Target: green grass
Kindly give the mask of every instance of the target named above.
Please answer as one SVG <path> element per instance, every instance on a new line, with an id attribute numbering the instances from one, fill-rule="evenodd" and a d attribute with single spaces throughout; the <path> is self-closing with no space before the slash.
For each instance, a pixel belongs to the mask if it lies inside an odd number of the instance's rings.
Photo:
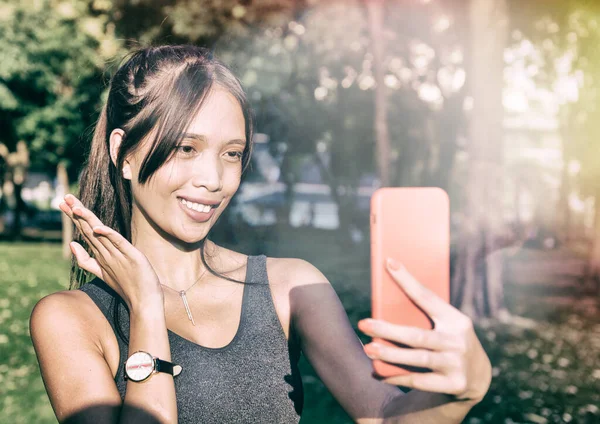
<path id="1" fill-rule="evenodd" d="M 539 292 L 533 295 L 510 283 L 506 288 L 511 310 L 537 317 L 549 317 L 532 329 L 492 322 L 476 323 L 476 330 L 493 364 L 495 377 L 487 397 L 472 410 L 465 422 L 474 424 L 484 422 L 501 423 L 548 422 L 592 423 L 600 420 L 600 364 L 597 359 L 600 348 L 600 320 L 597 307 L 578 307 L 578 303 L 559 310 L 541 301 Z M 29 336 L 28 319 L 35 302 L 46 294 L 67 288 L 69 263 L 61 258 L 59 244 L 20 244 L 0 243 L 0 395 L 1 423 L 56 423 L 45 392 Z M 295 244 L 266 244 L 260 248 L 267 254 L 275 256 L 298 256 L 309 260 L 322 270 L 337 290 L 353 325 L 370 314 L 367 255 L 345 251 L 331 238 L 318 243 L 309 239 L 294 238 Z M 303 358 L 301 365 L 305 390 L 305 406 L 302 423 L 323 423 L 334 424 L 351 422 L 316 376 L 309 364 Z M 543 308 L 551 308 L 543 314 Z"/>
<path id="2" fill-rule="evenodd" d="M 1 243 L 0 251 L 0 393 L 2 416 L 2 422 L 18 424 L 23 423 L 57 423 L 55 419 L 42 382 L 36 358 L 29 336 L 29 316 L 34 305 L 40 298 L 52 292 L 64 289 L 68 286 L 68 262 L 61 259 L 60 246 L 55 244 L 13 244 Z"/>

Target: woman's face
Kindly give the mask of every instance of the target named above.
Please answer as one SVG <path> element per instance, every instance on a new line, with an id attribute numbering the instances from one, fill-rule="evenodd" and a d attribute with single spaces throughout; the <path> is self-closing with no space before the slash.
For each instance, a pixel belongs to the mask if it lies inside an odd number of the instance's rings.
<path id="1" fill-rule="evenodd" d="M 215 88 L 210 92 L 200 110 L 187 129 L 185 137 L 171 159 L 158 169 L 145 185 L 139 185 L 137 181 L 141 160 L 146 154 L 148 147 L 144 148 L 130 160 L 132 192 L 133 196 L 132 225 L 133 234 L 152 230 L 148 225 L 161 230 L 186 243 L 195 243 L 204 239 L 239 187 L 242 170 L 242 154 L 246 145 L 245 120 L 240 104 L 230 93 L 220 88 Z"/>

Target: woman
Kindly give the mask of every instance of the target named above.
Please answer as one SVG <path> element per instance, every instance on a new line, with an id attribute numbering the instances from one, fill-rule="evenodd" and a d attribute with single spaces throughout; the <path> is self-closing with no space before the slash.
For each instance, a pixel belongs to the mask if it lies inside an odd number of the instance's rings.
<path id="1" fill-rule="evenodd" d="M 366 345 L 368 356 L 392 362 L 432 368 L 433 372 L 379 380 L 372 376 L 372 364 L 351 326 L 339 299 L 323 275 L 309 263 L 296 259 L 249 257 L 213 244 L 206 236 L 237 190 L 252 149 L 252 116 L 240 83 L 226 67 L 201 48 L 191 46 L 165 46 L 138 50 L 119 68 L 111 81 L 108 98 L 96 127 L 89 158 L 81 178 L 80 200 L 68 194 L 60 208 L 75 222 L 78 242 L 71 243 L 75 265 L 97 277 L 78 290 L 60 291 L 41 299 L 32 312 L 30 327 L 44 382 L 59 422 L 173 422 L 230 423 L 236 422 L 279 423 L 298 422 L 302 407 L 302 386 L 296 363 L 302 350 L 334 396 L 356 422 L 460 422 L 472 406 L 481 400 L 490 385 L 491 365 L 474 333 L 470 320 L 415 281 L 408 272 L 391 262 L 389 270 L 401 286 L 434 320 L 437 329 L 428 331 L 365 320 L 359 324 L 364 333 L 414 346 L 414 350 Z M 72 272 L 72 287 L 82 282 Z M 406 395 L 396 385 L 415 389 Z"/>

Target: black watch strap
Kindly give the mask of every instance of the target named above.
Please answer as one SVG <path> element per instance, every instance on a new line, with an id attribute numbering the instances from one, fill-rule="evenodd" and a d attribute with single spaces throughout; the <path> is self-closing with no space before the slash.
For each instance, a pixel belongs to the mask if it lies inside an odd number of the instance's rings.
<path id="1" fill-rule="evenodd" d="M 157 358 L 155 359 L 156 363 L 156 368 L 155 368 L 157 372 L 162 372 L 170 374 L 174 376 L 176 376 L 181 372 L 182 368 L 180 365 L 177 365 L 167 361 Z"/>
<path id="2" fill-rule="evenodd" d="M 157 372 L 162 372 L 174 375 L 174 364 L 170 362 L 166 361 L 156 358 L 156 368 L 155 368 Z"/>

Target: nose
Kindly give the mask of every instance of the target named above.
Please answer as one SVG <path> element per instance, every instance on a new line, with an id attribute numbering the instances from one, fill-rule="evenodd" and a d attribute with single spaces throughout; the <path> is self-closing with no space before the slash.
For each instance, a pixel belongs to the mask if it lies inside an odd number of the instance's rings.
<path id="1" fill-rule="evenodd" d="M 192 183 L 194 187 L 203 187 L 212 192 L 219 191 L 222 186 L 223 165 L 219 159 L 218 155 L 212 153 L 207 150 L 197 157 L 193 164 L 193 174 Z"/>

